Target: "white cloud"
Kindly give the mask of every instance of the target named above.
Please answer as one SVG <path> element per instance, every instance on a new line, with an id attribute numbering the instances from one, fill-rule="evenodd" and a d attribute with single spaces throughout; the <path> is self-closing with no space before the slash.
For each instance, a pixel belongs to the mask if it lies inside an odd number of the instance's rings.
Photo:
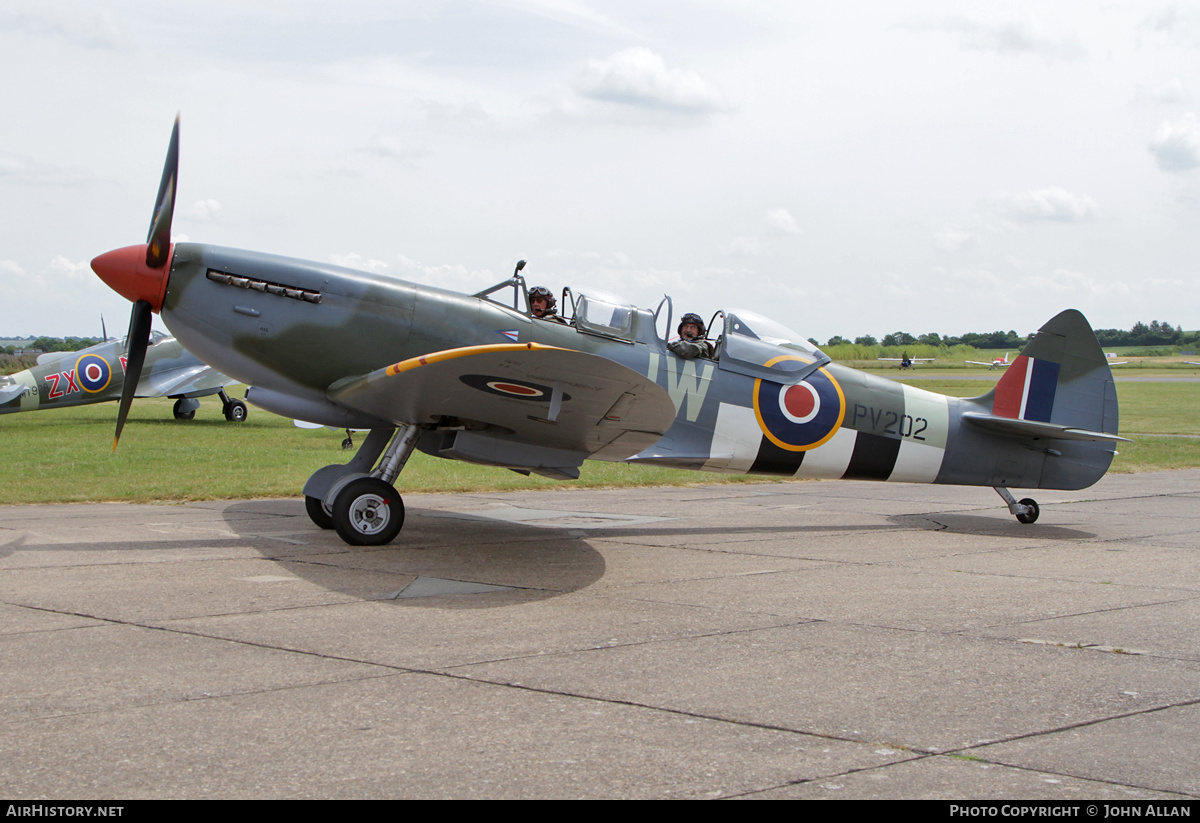
<path id="1" fill-rule="evenodd" d="M 345 255 L 331 254 L 328 259 L 336 265 L 377 274 L 382 273 L 388 268 L 387 263 L 378 260 L 365 258 L 357 253 L 351 252 Z"/>
<path id="2" fill-rule="evenodd" d="M 1182 120 L 1174 123 L 1164 122 L 1149 146 L 1149 150 L 1161 170 L 1168 172 L 1183 172 L 1200 166 L 1200 125 L 1193 114 L 1188 113 Z"/>
<path id="3" fill-rule="evenodd" d="M 18 280 L 25 277 L 25 271 L 16 261 L 0 259 L 0 282 L 12 280 Z"/>
<path id="4" fill-rule="evenodd" d="M 602 60 L 591 60 L 575 85 L 577 92 L 586 98 L 625 105 L 690 114 L 705 114 L 725 110 L 727 106 L 720 92 L 696 73 L 667 67 L 662 56 L 644 47 L 631 47 Z"/>
<path id="5" fill-rule="evenodd" d="M 123 36 L 110 11 L 106 8 L 84 11 L 79 8 L 60 8 L 52 4 L 25 4 L 23 8 L 8 8 L 0 11 L 0 31 L 13 32 L 40 37 L 61 39 L 73 44 L 91 48 L 115 49 L 122 45 Z"/>
<path id="6" fill-rule="evenodd" d="M 999 21 L 988 21 L 956 16 L 948 16 L 938 19 L 924 19 L 908 21 L 904 27 L 915 30 L 938 31 L 958 35 L 959 44 L 964 50 L 985 51 L 1008 55 L 1033 54 L 1053 59 L 1074 59 L 1083 55 L 1085 50 L 1075 35 L 1050 35 L 1045 32 L 1033 16 L 1015 17 Z"/>
<path id="7" fill-rule="evenodd" d="M 472 293 L 497 283 L 509 273 L 502 276 L 496 274 L 489 269 L 479 270 L 471 270 L 461 264 L 426 264 L 402 255 L 397 255 L 399 262 L 398 276 L 409 281 L 465 293 Z"/>
<path id="8" fill-rule="evenodd" d="M 759 256 L 762 252 L 761 242 L 758 237 L 748 236 L 738 236 L 728 243 L 724 250 L 726 254 L 741 257 L 752 257 Z"/>
<path id="9" fill-rule="evenodd" d="M 1173 104 L 1183 102 L 1186 98 L 1182 82 L 1178 77 L 1173 77 L 1168 80 L 1156 85 L 1147 84 L 1139 85 L 1135 92 L 1134 100 L 1138 103 L 1163 104 Z"/>
<path id="10" fill-rule="evenodd" d="M 778 208 L 767 211 L 765 218 L 768 224 L 777 230 L 787 234 L 796 235 L 800 235 L 800 230 L 795 220 L 789 212 L 783 208 Z"/>
<path id="11" fill-rule="evenodd" d="M 5 303 L 10 305 L 15 301 L 30 301 L 30 305 L 41 305 L 48 288 L 46 280 L 41 274 L 30 274 L 18 262 L 11 260 L 0 260 L 0 295 L 4 295 Z"/>
<path id="12" fill-rule="evenodd" d="M 1093 276 L 1081 272 L 1064 269 L 1056 269 L 1049 273 L 1030 275 L 1020 278 L 1019 287 L 1023 292 L 1030 291 L 1064 298 L 1083 299 L 1087 297 L 1100 297 L 1110 299 L 1119 299 L 1126 298 L 1133 294 L 1133 290 L 1126 282 L 1104 282 Z"/>
<path id="13" fill-rule="evenodd" d="M 32 158 L 8 152 L 0 151 L 0 179 L 7 182 L 32 185 L 72 186 L 92 182 L 95 176 L 82 169 L 45 163 Z"/>
<path id="14" fill-rule="evenodd" d="M 374 157 L 394 161 L 407 166 L 415 165 L 416 161 L 430 154 L 427 149 L 408 145 L 388 136 L 377 136 L 359 151 Z"/>
<path id="15" fill-rule="evenodd" d="M 221 203 L 213 198 L 197 201 L 190 206 L 184 215 L 186 217 L 197 222 L 210 222 L 214 220 L 222 209 Z"/>
<path id="16" fill-rule="evenodd" d="M 1158 32 L 1168 32 L 1177 28 L 1181 22 L 1178 6 L 1168 5 L 1147 15 L 1141 25 L 1142 28 Z"/>
<path id="17" fill-rule="evenodd" d="M 1093 219 L 1099 216 L 1099 208 L 1093 199 L 1086 196 L 1072 194 L 1059 187 L 1051 187 L 1045 189 L 1009 194 L 998 195 L 995 199 L 995 207 L 1002 217 L 1020 223 L 1044 221 L 1067 222 L 1078 222 Z"/>
<path id="18" fill-rule="evenodd" d="M 934 244 L 939 250 L 949 252 L 956 252 L 978 243 L 977 235 L 968 231 L 951 227 L 947 227 L 934 235 Z"/>
<path id="19" fill-rule="evenodd" d="M 93 281 L 94 277 L 88 261 L 73 262 L 62 255 L 57 255 L 50 261 L 49 268 L 54 274 L 72 282 L 84 282 L 90 285 Z"/>
<path id="20" fill-rule="evenodd" d="M 489 120 L 490 116 L 477 101 L 471 101 L 464 103 L 449 103 L 433 100 L 421 100 L 419 105 L 423 106 L 428 117 L 432 121 L 448 123 L 457 122 L 483 122 Z"/>

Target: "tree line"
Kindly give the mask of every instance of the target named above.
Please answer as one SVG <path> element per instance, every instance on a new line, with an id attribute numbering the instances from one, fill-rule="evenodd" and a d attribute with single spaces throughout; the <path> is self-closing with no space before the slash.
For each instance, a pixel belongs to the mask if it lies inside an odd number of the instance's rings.
<path id="1" fill-rule="evenodd" d="M 960 336 L 942 336 L 934 332 L 915 336 L 907 332 L 897 331 L 878 339 L 871 335 L 860 336 L 852 340 L 836 335 L 830 338 L 826 346 L 853 344 L 863 346 L 879 346 L 890 347 L 922 344 L 937 347 L 970 346 L 977 349 L 1006 349 L 1022 347 L 1034 334 L 1020 336 L 1014 330 L 983 333 L 967 333 Z M 1200 331 L 1184 332 L 1180 326 L 1154 320 L 1149 325 L 1139 321 L 1129 330 L 1099 329 L 1094 330 L 1101 345 L 1105 347 L 1126 346 L 1182 346 L 1200 343 Z"/>
<path id="2" fill-rule="evenodd" d="M 20 351 L 45 353 L 54 352 L 77 351 L 97 344 L 103 341 L 98 338 L 67 337 L 63 338 L 48 337 L 44 336 L 28 340 L 19 345 L 7 345 L 0 350 L 7 354 L 14 354 Z"/>
<path id="3" fill-rule="evenodd" d="M 960 336 L 943 336 L 935 332 L 915 336 L 903 331 L 892 332 L 879 339 L 871 335 L 864 335 L 851 340 L 836 334 L 826 342 L 826 346 L 848 345 L 896 347 L 921 344 L 937 347 L 969 346 L 978 349 L 995 349 L 1020 348 L 1034 335 L 1019 336 L 1014 330 L 998 331 L 983 333 L 967 333 Z M 1180 346 L 1200 344 L 1200 331 L 1184 332 L 1181 326 L 1155 320 L 1148 324 L 1138 321 L 1129 330 L 1107 329 L 1095 329 L 1095 334 L 1103 347 L 1127 346 Z M 12 355 L 19 351 L 44 352 L 77 351 L 103 342 L 99 338 L 79 337 L 56 338 L 43 336 L 30 340 L 22 345 L 11 345 L 0 348 L 0 352 Z"/>

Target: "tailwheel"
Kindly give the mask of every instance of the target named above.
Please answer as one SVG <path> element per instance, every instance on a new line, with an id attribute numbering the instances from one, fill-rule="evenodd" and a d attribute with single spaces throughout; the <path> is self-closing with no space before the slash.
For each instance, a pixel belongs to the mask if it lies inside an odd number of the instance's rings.
<path id="1" fill-rule="evenodd" d="M 1015 515 L 1018 521 L 1024 524 L 1030 524 L 1035 522 L 1038 518 L 1040 514 L 1040 508 L 1036 501 L 1030 498 L 1026 498 L 1019 501 L 1019 505 L 1025 507 L 1025 511 Z"/>
<path id="2" fill-rule="evenodd" d="M 1040 508 L 1035 500 L 1028 498 L 1017 501 L 1007 488 L 995 485 L 994 489 L 1006 503 L 1010 512 L 1023 524 L 1032 524 L 1037 520 L 1040 514 Z"/>
<path id="3" fill-rule="evenodd" d="M 374 477 L 363 477 L 350 482 L 339 491 L 334 501 L 332 516 L 334 527 L 341 538 L 350 545 L 385 545 L 394 539 L 403 525 L 405 514 L 400 494 L 390 484 Z"/>
<path id="4" fill-rule="evenodd" d="M 332 514 L 325 506 L 322 500 L 317 498 L 305 495 L 305 505 L 306 511 L 311 521 L 321 529 L 334 529 L 334 524 Z"/>

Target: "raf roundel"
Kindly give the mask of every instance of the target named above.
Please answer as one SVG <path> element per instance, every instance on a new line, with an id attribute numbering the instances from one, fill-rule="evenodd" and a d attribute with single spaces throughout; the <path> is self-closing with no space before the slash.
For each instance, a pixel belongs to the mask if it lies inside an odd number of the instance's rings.
<path id="1" fill-rule="evenodd" d="M 529 384 L 521 384 L 508 381 L 495 380 L 486 382 L 486 386 L 495 391 L 516 396 L 530 399 L 534 399 L 545 395 L 545 391 L 542 389 Z"/>
<path id="2" fill-rule="evenodd" d="M 111 379 L 112 371 L 108 362 L 97 354 L 87 354 L 78 359 L 76 365 L 76 371 L 81 388 L 86 392 L 95 393 L 102 391 L 107 387 Z"/>
<path id="3" fill-rule="evenodd" d="M 783 449 L 791 451 L 805 451 L 813 449 L 827 442 L 841 425 L 845 411 L 845 400 L 840 384 L 823 368 L 813 372 L 800 382 L 787 386 L 770 381 L 756 380 L 754 390 L 754 409 L 762 432 L 771 442 Z M 770 367 L 783 360 L 796 360 L 800 366 L 808 362 L 794 357 L 780 357 L 765 364 Z"/>
<path id="4" fill-rule="evenodd" d="M 552 387 L 520 380 L 506 379 L 488 375 L 461 375 L 460 381 L 473 388 L 489 393 L 508 397 L 541 402 L 551 402 L 553 391 Z M 563 400 L 569 400 L 571 396 L 564 394 Z"/>

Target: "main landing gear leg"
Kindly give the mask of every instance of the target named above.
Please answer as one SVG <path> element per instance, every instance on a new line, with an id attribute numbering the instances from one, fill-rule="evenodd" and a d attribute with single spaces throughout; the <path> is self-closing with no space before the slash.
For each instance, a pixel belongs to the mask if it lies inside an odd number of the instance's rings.
<path id="1" fill-rule="evenodd" d="M 305 485 L 306 509 L 312 521 L 322 528 L 334 528 L 342 539 L 350 545 L 383 545 L 392 541 L 401 529 L 405 515 L 401 497 L 392 484 L 399 475 L 413 450 L 421 431 L 417 426 L 408 425 L 395 429 L 373 429 L 350 464 L 327 466 L 315 473 Z M 378 466 L 368 472 L 378 459 Z"/>
<path id="2" fill-rule="evenodd" d="M 248 414 L 247 406 L 243 401 L 231 398 L 227 394 L 222 388 L 218 393 L 223 405 L 223 412 L 227 421 L 232 422 L 242 422 L 247 418 Z"/>
<path id="3" fill-rule="evenodd" d="M 1038 519 L 1040 512 L 1037 502 L 1030 498 L 1027 498 L 1017 501 L 1006 487 L 993 487 L 1008 506 L 1010 512 L 1023 524 L 1031 524 Z"/>

